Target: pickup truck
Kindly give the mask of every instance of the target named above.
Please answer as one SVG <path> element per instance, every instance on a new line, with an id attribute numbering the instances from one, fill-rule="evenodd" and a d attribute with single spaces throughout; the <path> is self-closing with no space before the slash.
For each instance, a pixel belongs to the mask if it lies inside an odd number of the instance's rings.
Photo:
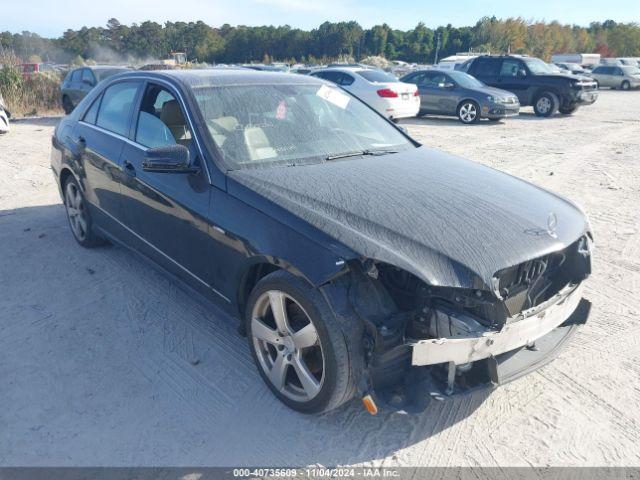
<path id="1" fill-rule="evenodd" d="M 549 117 L 558 111 L 563 114 L 573 114 L 579 106 L 592 104 L 598 99 L 598 90 L 597 83 L 589 77 L 555 72 L 548 64 L 537 58 L 514 55 L 494 56 L 484 55 L 468 61 L 462 69 L 487 85 L 512 92 L 518 97 L 521 106 L 533 106 L 535 114 L 540 117 Z"/>

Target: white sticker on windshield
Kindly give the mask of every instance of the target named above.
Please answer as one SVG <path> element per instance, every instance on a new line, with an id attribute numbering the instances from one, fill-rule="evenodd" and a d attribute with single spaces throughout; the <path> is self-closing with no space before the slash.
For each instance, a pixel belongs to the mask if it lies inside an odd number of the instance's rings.
<path id="1" fill-rule="evenodd" d="M 347 106 L 350 100 L 350 97 L 336 88 L 329 87 L 323 84 L 316 93 L 316 95 L 333 104 L 342 109 L 346 109 Z"/>

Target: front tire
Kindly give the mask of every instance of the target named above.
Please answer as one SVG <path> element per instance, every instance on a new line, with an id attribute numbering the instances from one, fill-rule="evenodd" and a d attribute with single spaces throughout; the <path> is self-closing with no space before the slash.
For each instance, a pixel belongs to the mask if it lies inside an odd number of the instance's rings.
<path id="1" fill-rule="evenodd" d="M 475 101 L 467 100 L 461 103 L 458 107 L 457 114 L 458 118 L 462 123 L 467 124 L 472 124 L 478 122 L 480 118 L 480 107 Z"/>
<path id="2" fill-rule="evenodd" d="M 626 80 L 621 83 L 621 90 L 630 90 L 631 87 L 630 82 Z"/>
<path id="3" fill-rule="evenodd" d="M 278 271 L 265 276 L 254 288 L 247 302 L 245 318 L 247 335 L 254 360 L 262 378 L 277 398 L 292 409 L 308 414 L 325 412 L 336 408 L 352 398 L 357 384 L 353 363 L 349 355 L 357 341 L 349 336 L 340 325 L 320 292 L 303 280 L 285 271 Z"/>
<path id="4" fill-rule="evenodd" d="M 536 116 L 546 118 L 551 116 L 558 110 L 559 106 L 559 101 L 558 96 L 551 92 L 544 92 L 535 99 L 534 106 L 534 111 Z"/>
<path id="5" fill-rule="evenodd" d="M 93 230 L 93 222 L 84 196 L 75 178 L 69 175 L 63 186 L 65 208 L 70 228 L 75 239 L 80 245 L 86 248 L 92 248 L 106 243 L 102 238 L 96 235 Z"/>

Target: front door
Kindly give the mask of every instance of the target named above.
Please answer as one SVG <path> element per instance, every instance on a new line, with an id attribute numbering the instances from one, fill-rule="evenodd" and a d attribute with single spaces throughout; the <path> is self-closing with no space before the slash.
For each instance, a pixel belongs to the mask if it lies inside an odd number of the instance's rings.
<path id="1" fill-rule="evenodd" d="M 429 113 L 435 113 L 450 114 L 455 113 L 455 106 L 451 106 L 450 98 L 452 94 L 452 88 L 450 88 L 451 81 L 445 73 L 435 72 L 426 72 L 419 87 L 419 91 L 421 96 L 421 103 L 423 110 Z"/>
<path id="2" fill-rule="evenodd" d="M 121 157 L 124 176 L 122 194 L 126 225 L 137 237 L 140 248 L 162 265 L 198 289 L 207 290 L 211 282 L 210 241 L 207 218 L 211 188 L 206 173 L 204 162 L 201 158 L 185 113 L 185 107 L 171 88 L 150 82 L 145 85 L 143 94 L 134 114 L 133 140 L 125 145 Z M 202 167 L 197 174 L 145 172 L 142 167 L 146 152 L 149 148 L 180 144 L 188 148 L 192 164 Z"/>
<path id="3" fill-rule="evenodd" d="M 526 79 L 528 72 L 521 60 L 513 58 L 505 58 L 502 62 L 497 81 L 497 87 L 506 90 L 515 94 L 518 98 L 521 104 L 526 105 L 530 104 L 528 83 Z"/>

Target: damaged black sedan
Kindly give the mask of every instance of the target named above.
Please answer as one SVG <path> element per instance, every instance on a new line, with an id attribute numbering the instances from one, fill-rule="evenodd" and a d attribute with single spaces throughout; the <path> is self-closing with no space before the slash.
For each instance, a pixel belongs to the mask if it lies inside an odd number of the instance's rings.
<path id="1" fill-rule="evenodd" d="M 276 396 L 291 408 L 308 413 L 325 412 L 359 396 L 372 414 L 381 406 L 409 410 L 472 389 L 502 384 L 546 364 L 589 314 L 589 303 L 582 298 L 582 284 L 591 271 L 592 232 L 584 213 L 568 200 L 504 173 L 422 146 L 361 101 L 333 85 L 312 77 L 229 69 L 202 71 L 130 72 L 110 78 L 94 89 L 58 126 L 53 138 L 52 163 L 73 235 L 79 244 L 89 248 L 110 241 L 128 246 L 159 265 L 199 298 L 216 301 L 240 319 L 240 332 L 246 335 L 260 375 Z"/>

